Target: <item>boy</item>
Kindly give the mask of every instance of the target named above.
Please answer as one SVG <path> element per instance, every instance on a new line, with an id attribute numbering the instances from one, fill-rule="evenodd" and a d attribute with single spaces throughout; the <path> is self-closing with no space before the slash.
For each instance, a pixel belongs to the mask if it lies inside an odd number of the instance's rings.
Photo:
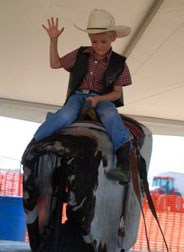
<path id="1" fill-rule="evenodd" d="M 91 43 L 91 47 L 82 47 L 73 51 L 65 56 L 60 58 L 57 48 L 58 37 L 63 33 L 64 28 L 58 29 L 58 18 L 54 19 L 48 19 L 48 28 L 44 24 L 43 27 L 47 32 L 50 39 L 50 66 L 55 69 L 62 68 L 70 72 L 69 88 L 67 100 L 64 106 L 55 113 L 48 116 L 45 122 L 38 129 L 34 136 L 34 141 L 38 141 L 50 135 L 54 132 L 69 126 L 72 122 L 78 118 L 81 109 L 85 101 L 90 101 L 92 106 L 98 115 L 112 141 L 113 146 L 117 156 L 117 168 L 110 171 L 107 175 L 109 178 L 121 181 L 123 183 L 127 183 L 130 177 L 129 164 L 129 159 L 130 143 L 128 139 L 129 132 L 124 125 L 116 107 L 122 104 L 121 98 L 122 86 L 131 84 L 131 79 L 128 68 L 125 62 L 125 58 L 113 52 L 111 48 L 111 43 L 115 41 L 117 37 L 126 37 L 129 33 L 131 28 L 124 26 L 116 26 L 115 21 L 112 15 L 103 9 L 95 9 L 90 14 L 87 29 L 83 30 L 75 25 L 76 28 L 88 33 Z"/>

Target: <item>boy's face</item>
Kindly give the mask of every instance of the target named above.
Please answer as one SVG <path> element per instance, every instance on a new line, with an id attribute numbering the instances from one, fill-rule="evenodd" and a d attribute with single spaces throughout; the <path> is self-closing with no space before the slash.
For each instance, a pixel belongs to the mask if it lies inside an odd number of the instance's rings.
<path id="1" fill-rule="evenodd" d="M 104 58 L 109 51 L 111 47 L 111 43 L 116 39 L 115 35 L 111 35 L 106 33 L 99 33 L 97 34 L 89 34 L 89 39 L 90 37 L 92 47 L 95 53 L 95 55 L 97 58 L 98 59 Z"/>

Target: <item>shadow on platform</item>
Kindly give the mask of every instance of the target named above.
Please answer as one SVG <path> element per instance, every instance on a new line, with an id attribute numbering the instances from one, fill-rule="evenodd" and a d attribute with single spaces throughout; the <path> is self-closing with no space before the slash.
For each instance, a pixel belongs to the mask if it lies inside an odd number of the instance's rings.
<path id="1" fill-rule="evenodd" d="M 30 243 L 20 242 L 14 241 L 10 241 L 0 240 L 0 252 L 31 252 L 31 250 L 29 244 Z M 142 251 L 127 251 L 130 252 L 144 252 Z"/>
<path id="2" fill-rule="evenodd" d="M 31 252 L 31 250 L 29 244 L 30 243 L 20 242 L 14 241 L 10 241 L 0 240 L 0 252 Z"/>

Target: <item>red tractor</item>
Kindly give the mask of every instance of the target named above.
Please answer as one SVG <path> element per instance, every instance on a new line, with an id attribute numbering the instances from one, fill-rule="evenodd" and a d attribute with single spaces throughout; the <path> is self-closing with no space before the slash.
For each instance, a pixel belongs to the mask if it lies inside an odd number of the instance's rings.
<path id="1" fill-rule="evenodd" d="M 169 194 L 176 195 L 180 195 L 181 197 L 181 193 L 175 187 L 175 178 L 167 176 L 154 176 L 153 178 L 151 190 L 152 193 Z"/>
<path id="2" fill-rule="evenodd" d="M 181 193 L 179 192 L 175 186 L 175 178 L 168 176 L 154 176 L 153 178 L 152 185 L 150 189 L 155 206 L 158 211 L 163 211 L 168 210 L 175 211 L 179 212 L 184 211 L 183 201 Z"/>

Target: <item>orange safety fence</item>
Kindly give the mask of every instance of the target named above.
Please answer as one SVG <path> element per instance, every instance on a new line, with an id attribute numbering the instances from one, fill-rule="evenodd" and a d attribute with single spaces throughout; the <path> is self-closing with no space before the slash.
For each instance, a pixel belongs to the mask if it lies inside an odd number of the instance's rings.
<path id="1" fill-rule="evenodd" d="M 152 197 L 159 221 L 170 252 L 184 252 L 184 239 L 181 237 L 184 237 L 184 196 L 178 195 L 169 195 L 154 193 Z M 147 200 L 146 201 L 146 197 L 143 202 L 143 209 L 146 221 L 146 225 L 151 251 L 159 252 L 166 251 L 165 245 L 160 230 L 156 221 L 149 208 Z M 138 235 L 136 244 L 132 248 L 132 250 L 141 251 L 147 251 L 147 245 L 145 233 L 145 226 L 142 214 L 140 219 Z"/>
<path id="2" fill-rule="evenodd" d="M 18 196 L 22 197 L 22 189 L 23 191 L 22 183 L 23 175 L 19 172 L 12 171 L 8 170 L 5 170 L 1 169 L 0 172 L 0 195 L 3 196 Z"/>
<path id="3" fill-rule="evenodd" d="M 154 193 L 152 197 L 162 229 L 168 245 L 170 252 L 183 252 L 184 250 L 184 196 L 178 195 L 169 195 Z M 151 251 L 158 252 L 165 252 L 166 250 L 162 236 L 157 223 L 154 218 L 149 208 L 146 198 L 143 201 L 143 209 L 146 221 L 146 225 Z M 23 176 L 19 172 L 0 170 L 0 196 L 18 196 L 22 197 L 22 182 Z M 142 215 L 141 214 L 140 220 L 137 241 L 131 250 L 134 251 L 148 251 L 145 233 L 145 227 Z M 28 236 L 26 232 L 25 242 L 28 242 Z M 65 210 L 64 211 L 63 220 L 66 219 Z M 65 204 L 64 209 L 67 208 Z"/>

